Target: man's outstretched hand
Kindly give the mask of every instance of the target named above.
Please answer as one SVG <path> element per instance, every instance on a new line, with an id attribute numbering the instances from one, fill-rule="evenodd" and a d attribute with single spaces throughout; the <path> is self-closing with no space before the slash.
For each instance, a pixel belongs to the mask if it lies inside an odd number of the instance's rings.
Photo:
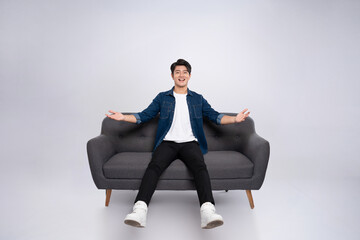
<path id="1" fill-rule="evenodd" d="M 221 120 L 221 124 L 228 124 L 239 123 L 245 121 L 245 120 L 249 115 L 251 113 L 246 111 L 249 109 L 244 109 L 243 111 L 239 113 L 235 116 L 224 115 Z"/>
<path id="2" fill-rule="evenodd" d="M 113 111 L 114 110 L 109 110 L 110 113 L 112 113 L 111 115 L 105 114 L 106 116 L 112 119 L 116 120 L 121 121 L 125 120 L 125 117 L 122 113 Z"/>
<path id="3" fill-rule="evenodd" d="M 245 120 L 249 115 L 251 113 L 246 111 L 249 109 L 244 109 L 242 112 L 238 113 L 236 117 L 235 118 L 235 122 L 237 123 L 245 121 Z"/>

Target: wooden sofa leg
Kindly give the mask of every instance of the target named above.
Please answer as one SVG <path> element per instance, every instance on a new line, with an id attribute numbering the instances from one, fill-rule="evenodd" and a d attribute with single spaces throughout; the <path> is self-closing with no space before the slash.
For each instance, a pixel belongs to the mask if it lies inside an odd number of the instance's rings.
<path id="1" fill-rule="evenodd" d="M 254 207 L 254 204 L 252 195 L 251 190 L 246 190 L 246 192 L 250 205 L 251 209 L 255 208 Z"/>
<path id="2" fill-rule="evenodd" d="M 106 199 L 105 206 L 107 207 L 109 205 L 110 197 L 111 197 L 112 189 L 106 189 Z"/>

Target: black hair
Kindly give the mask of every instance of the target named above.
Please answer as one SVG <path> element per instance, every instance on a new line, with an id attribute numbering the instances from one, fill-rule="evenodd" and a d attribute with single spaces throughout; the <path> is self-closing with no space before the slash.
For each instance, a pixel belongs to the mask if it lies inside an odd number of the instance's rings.
<path id="1" fill-rule="evenodd" d="M 176 67 L 177 66 L 181 65 L 186 67 L 188 72 L 189 72 L 190 75 L 191 73 L 191 66 L 186 60 L 182 59 L 178 59 L 177 61 L 172 64 L 171 63 L 170 70 L 171 68 L 171 73 L 174 74 L 174 71 Z"/>

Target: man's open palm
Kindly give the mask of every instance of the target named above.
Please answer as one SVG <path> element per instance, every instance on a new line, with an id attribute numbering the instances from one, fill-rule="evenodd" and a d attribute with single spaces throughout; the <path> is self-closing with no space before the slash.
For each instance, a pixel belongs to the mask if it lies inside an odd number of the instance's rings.
<path id="1" fill-rule="evenodd" d="M 112 119 L 116 120 L 121 121 L 125 119 L 125 117 L 122 113 L 113 111 L 114 110 L 109 110 L 110 113 L 112 113 L 111 115 L 105 114 L 106 116 Z"/>
<path id="2" fill-rule="evenodd" d="M 249 115 L 251 113 L 246 111 L 249 109 L 244 109 L 242 112 L 238 113 L 235 119 L 235 123 L 236 121 L 237 123 L 245 121 L 245 120 Z"/>

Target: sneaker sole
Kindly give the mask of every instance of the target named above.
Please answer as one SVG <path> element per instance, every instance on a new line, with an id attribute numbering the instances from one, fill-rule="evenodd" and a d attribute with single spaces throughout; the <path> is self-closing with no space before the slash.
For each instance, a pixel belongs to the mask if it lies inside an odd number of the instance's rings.
<path id="1" fill-rule="evenodd" d="M 125 220 L 124 223 L 131 226 L 140 228 L 144 228 L 146 226 L 142 226 L 139 222 L 132 220 Z"/>
<path id="2" fill-rule="evenodd" d="M 214 220 L 216 221 L 213 221 L 209 223 L 204 227 L 201 228 L 205 229 L 210 229 L 223 225 L 223 221 L 219 220 Z"/>

